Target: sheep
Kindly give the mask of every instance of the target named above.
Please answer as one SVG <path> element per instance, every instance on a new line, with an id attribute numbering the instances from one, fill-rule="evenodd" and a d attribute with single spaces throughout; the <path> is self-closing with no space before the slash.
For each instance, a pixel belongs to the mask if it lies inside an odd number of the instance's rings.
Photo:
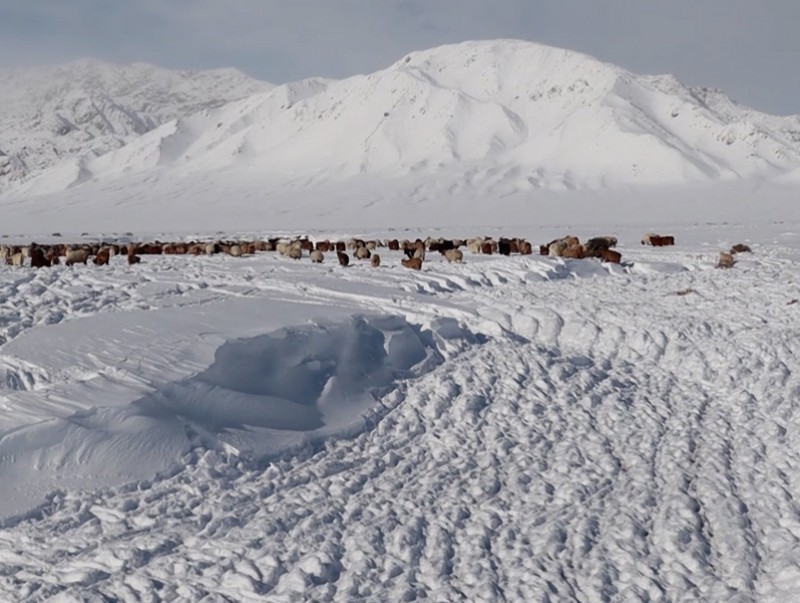
<path id="1" fill-rule="evenodd" d="M 339 262 L 340 265 L 345 267 L 349 265 L 349 256 L 346 252 L 342 251 L 337 251 L 337 258 Z"/>
<path id="2" fill-rule="evenodd" d="M 370 259 L 370 265 L 373 267 L 379 267 L 381 259 L 379 254 L 372 254 L 372 255 Z"/>
<path id="3" fill-rule="evenodd" d="M 89 251 L 86 249 L 69 249 L 66 254 L 65 266 L 71 266 L 76 263 L 82 263 L 86 266 L 89 255 Z"/>
<path id="4" fill-rule="evenodd" d="M 615 250 L 607 249 L 602 249 L 598 251 L 598 256 L 602 262 L 617 263 L 618 265 L 621 261 L 621 254 Z"/>
<path id="5" fill-rule="evenodd" d="M 522 255 L 530 255 L 533 253 L 533 249 L 531 243 L 524 240 L 520 242 L 519 249 L 519 253 Z"/>
<path id="6" fill-rule="evenodd" d="M 228 254 L 234 257 L 240 257 L 243 255 L 243 251 L 241 246 L 237 244 L 234 244 L 229 247 L 227 251 Z"/>
<path id="7" fill-rule="evenodd" d="M 477 254 L 481 253 L 482 249 L 483 241 L 481 238 L 474 238 L 467 241 L 467 246 L 468 250 L 472 253 Z"/>
<path id="8" fill-rule="evenodd" d="M 603 236 L 605 237 L 595 237 L 588 240 L 585 245 L 588 255 L 592 257 L 600 257 L 600 252 L 615 246 L 618 240 L 614 237 Z"/>
<path id="9" fill-rule="evenodd" d="M 732 246 L 729 253 L 732 254 L 747 252 L 752 252 L 751 248 L 748 245 L 739 243 L 741 244 L 736 244 Z"/>
<path id="10" fill-rule="evenodd" d="M 322 251 L 320 249 L 316 249 L 309 254 L 310 258 L 313 263 L 322 263 L 324 259 L 324 255 Z"/>
<path id="11" fill-rule="evenodd" d="M 561 257 L 575 259 L 582 259 L 586 257 L 586 250 L 583 245 L 577 244 L 579 245 L 571 245 L 566 247 L 561 254 Z"/>
<path id="12" fill-rule="evenodd" d="M 648 244 L 652 246 L 666 246 L 675 244 L 674 236 L 664 235 L 660 235 L 653 233 L 648 233 L 642 238 L 641 243 L 642 245 Z"/>
<path id="13" fill-rule="evenodd" d="M 108 248 L 104 248 L 99 250 L 93 259 L 93 263 L 96 265 L 108 265 L 110 260 L 110 254 Z"/>
<path id="14" fill-rule="evenodd" d="M 369 259 L 371 255 L 370 251 L 366 246 L 361 246 L 356 248 L 354 254 L 357 259 Z"/>
<path id="15" fill-rule="evenodd" d="M 6 264 L 8 265 L 20 267 L 24 265 L 24 261 L 25 255 L 21 252 L 16 252 L 6 258 Z"/>
<path id="16" fill-rule="evenodd" d="M 446 251 L 445 250 L 444 255 L 448 262 L 463 262 L 463 252 L 458 249 L 450 249 Z"/>
<path id="17" fill-rule="evenodd" d="M 303 254 L 303 250 L 298 246 L 292 246 L 286 255 L 291 259 L 298 260 L 302 258 Z"/>
<path id="18" fill-rule="evenodd" d="M 141 257 L 130 252 L 127 256 L 127 260 L 129 265 L 131 265 L 136 264 L 141 262 Z"/>
<path id="19" fill-rule="evenodd" d="M 733 267 L 736 262 L 732 254 L 727 252 L 720 252 L 719 260 L 716 266 L 718 268 L 729 268 Z"/>
<path id="20" fill-rule="evenodd" d="M 413 258 L 405 258 L 401 260 L 402 265 L 408 268 L 416 270 L 421 270 L 422 264 L 422 259 L 416 257 Z"/>
<path id="21" fill-rule="evenodd" d="M 31 253 L 30 257 L 31 261 L 31 266 L 36 268 L 45 267 L 49 267 L 51 264 L 47 258 L 44 249 L 40 247 L 36 246 L 31 248 Z"/>

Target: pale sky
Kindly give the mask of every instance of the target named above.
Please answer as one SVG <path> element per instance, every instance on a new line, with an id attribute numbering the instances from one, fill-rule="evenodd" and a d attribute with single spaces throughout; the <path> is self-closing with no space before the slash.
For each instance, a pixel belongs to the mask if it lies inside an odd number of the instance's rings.
<path id="1" fill-rule="evenodd" d="M 339 78 L 385 68 L 411 51 L 466 40 L 516 38 L 580 51 L 640 74 L 671 73 L 686 84 L 719 88 L 741 103 L 772 114 L 800 114 L 800 0 L 0 0 L 0 67 L 20 67 L 92 57 L 120 63 L 142 61 L 169 68 L 209 68 L 234 66 L 257 78 L 279 83 L 315 76 Z"/>

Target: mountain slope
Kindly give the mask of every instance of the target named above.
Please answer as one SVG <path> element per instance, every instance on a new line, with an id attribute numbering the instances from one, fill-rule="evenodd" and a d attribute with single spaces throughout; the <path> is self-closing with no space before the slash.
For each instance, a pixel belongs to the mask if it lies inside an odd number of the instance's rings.
<path id="1" fill-rule="evenodd" d="M 41 171 L 65 160 L 75 166 L 80 158 L 98 156 L 121 147 L 168 121 L 272 88 L 271 84 L 255 80 L 234 69 L 206 71 L 172 71 L 144 64 L 121 66 L 94 60 L 84 60 L 70 64 L 0 72 L 0 98 L 4 107 L 0 119 L 0 191 L 12 184 L 22 182 Z M 61 165 L 58 169 L 69 183 L 71 173 L 78 173 Z"/>
<path id="2" fill-rule="evenodd" d="M 384 176 L 438 174 L 443 167 L 456 167 L 456 178 L 502 185 L 503 193 L 539 187 L 587 187 L 639 183 L 672 183 L 694 180 L 774 175 L 800 166 L 800 119 L 772 117 L 740 106 L 719 92 L 686 87 L 670 76 L 639 76 L 579 53 L 518 41 L 467 42 L 413 53 L 383 71 L 325 84 L 304 82 L 277 87 L 266 93 L 169 123 L 134 141 L 128 148 L 81 165 L 82 179 L 103 179 L 165 165 L 193 172 L 223 166 L 256 167 L 268 183 L 281 184 L 302 174 L 312 181 L 340 180 L 363 173 Z"/>

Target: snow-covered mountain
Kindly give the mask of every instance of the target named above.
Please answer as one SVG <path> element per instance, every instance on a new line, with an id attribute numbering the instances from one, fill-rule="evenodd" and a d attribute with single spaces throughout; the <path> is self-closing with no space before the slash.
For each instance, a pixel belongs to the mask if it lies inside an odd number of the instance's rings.
<path id="1" fill-rule="evenodd" d="M 576 52 L 521 41 L 500 40 L 463 43 L 412 53 L 385 70 L 332 82 L 315 80 L 283 85 L 212 110 L 190 111 L 201 107 L 200 101 L 175 102 L 184 94 L 167 95 L 169 74 L 132 67 L 141 83 L 129 86 L 129 92 L 158 73 L 164 84 L 148 86 L 155 92 L 134 97 L 153 109 L 150 121 L 122 110 L 116 112 L 126 127 L 110 125 L 136 138 L 123 148 L 99 157 L 88 155 L 53 168 L 19 194 L 50 192 L 85 181 L 114 179 L 122 174 L 168 166 L 180 173 L 232 168 L 256 169 L 266 187 L 279 188 L 292 181 L 310 182 L 341 181 L 358 175 L 436 177 L 469 184 L 501 195 L 534 188 L 594 188 L 624 184 L 658 184 L 737 177 L 768 177 L 800 167 L 800 117 L 773 117 L 739 105 L 718 91 L 687 87 L 671 76 L 640 76 Z M 72 135 L 74 119 L 60 120 L 52 110 L 47 142 L 66 136 L 86 138 L 85 128 Z M 224 89 L 234 98 L 260 85 L 238 78 L 239 88 L 195 85 L 194 91 Z M 153 130 L 151 125 L 183 110 L 180 117 Z M 86 112 L 91 106 L 73 96 L 73 103 Z M 122 83 L 129 81 L 128 71 L 113 72 Z M 205 105 L 220 105 L 221 92 Z M 163 101 L 169 108 L 155 108 Z"/>
<path id="2" fill-rule="evenodd" d="M 0 190 L 24 181 L 44 170 L 71 161 L 75 166 L 81 158 L 97 157 L 132 142 L 147 132 L 173 119 L 271 89 L 273 85 L 253 79 L 234 69 L 203 71 L 172 71 L 145 64 L 115 65 L 90 59 L 69 64 L 0 72 Z"/>

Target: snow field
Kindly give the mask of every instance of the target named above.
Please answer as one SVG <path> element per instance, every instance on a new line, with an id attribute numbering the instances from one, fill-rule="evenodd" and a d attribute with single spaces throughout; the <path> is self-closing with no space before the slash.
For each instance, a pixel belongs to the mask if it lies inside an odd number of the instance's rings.
<path id="1" fill-rule="evenodd" d="M 797 373 L 798 305 L 796 238 L 791 226 L 777 225 L 730 271 L 712 269 L 717 248 L 740 241 L 738 227 L 677 233 L 692 243 L 665 250 L 622 245 L 624 266 L 607 266 L 593 260 L 470 256 L 462 266 L 431 260 L 420 273 L 401 268 L 393 254 L 382 249 L 383 267 L 314 265 L 261 254 L 248 259 L 161 257 L 137 267 L 2 271 L 5 317 L 2 353 L 7 373 L 0 441 L 4 483 L 19 488 L 28 507 L 45 495 L 45 503 L 5 520 L 0 536 L 0 594 L 13 601 L 80 600 L 97 596 L 125 601 L 470 600 L 734 600 L 787 601 L 799 596 L 796 426 L 800 389 Z M 97 466 L 75 461 L 59 427 L 47 441 L 38 432 L 55 421 L 111 436 L 92 445 L 97 455 L 110 454 L 118 475 L 86 474 L 84 491 L 57 485 Z M 129 426 L 151 454 L 142 473 L 120 428 Z M 18 438 L 27 432 L 25 443 L 39 454 L 40 468 L 30 465 Z M 56 480 L 42 468 L 61 454 Z M 330 430 L 313 437 L 320 415 Z M 113 279 L 127 295 L 106 293 Z M 150 333 L 138 335 L 132 327 L 142 321 Z M 48 322 L 46 304 L 61 312 Z M 62 398 L 73 405 L 57 412 Z"/>

